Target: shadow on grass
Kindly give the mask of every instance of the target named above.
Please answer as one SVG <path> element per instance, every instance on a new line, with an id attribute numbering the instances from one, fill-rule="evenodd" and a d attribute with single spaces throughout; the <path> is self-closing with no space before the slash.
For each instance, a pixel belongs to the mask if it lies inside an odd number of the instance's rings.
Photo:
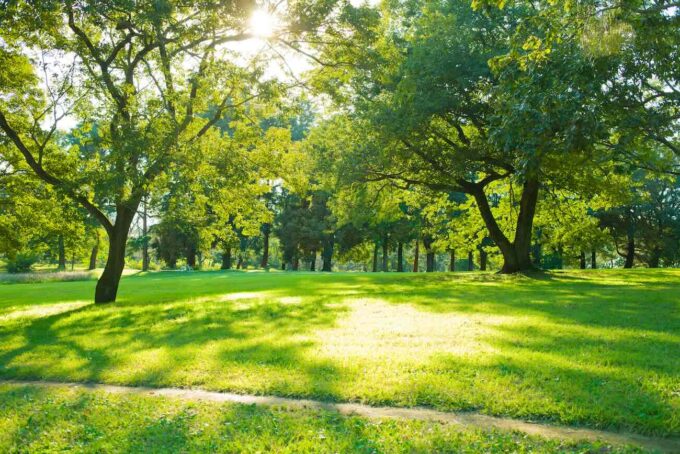
<path id="1" fill-rule="evenodd" d="M 489 274 L 285 274 L 215 273 L 159 273 L 125 278 L 119 303 L 107 306 L 88 306 L 41 318 L 16 320 L 0 328 L 0 376 L 168 386 L 201 386 L 212 389 L 333 399 L 348 398 L 345 389 L 369 378 L 371 364 L 360 374 L 351 363 L 344 365 L 311 354 L 316 346 L 309 334 L 332 327 L 349 312 L 349 299 L 372 298 L 394 305 L 408 304 L 425 311 L 476 316 L 505 316 L 515 318 L 514 324 L 493 326 L 491 334 L 481 339 L 498 353 L 481 356 L 437 356 L 424 366 L 397 371 L 402 375 L 377 401 L 406 401 L 448 409 L 480 409 L 491 413 L 538 417 L 602 427 L 625 427 L 649 433 L 670 434 L 680 432 L 672 392 L 677 389 L 680 366 L 677 355 L 680 350 L 680 274 L 635 272 L 629 280 L 624 273 L 549 274 L 547 278 L 494 276 Z M 92 289 L 85 283 L 37 284 L 45 293 L 54 285 L 67 286 L 65 300 L 85 298 Z M 58 294 L 46 293 L 40 303 L 65 301 Z M 423 351 L 426 360 L 433 352 Z"/>

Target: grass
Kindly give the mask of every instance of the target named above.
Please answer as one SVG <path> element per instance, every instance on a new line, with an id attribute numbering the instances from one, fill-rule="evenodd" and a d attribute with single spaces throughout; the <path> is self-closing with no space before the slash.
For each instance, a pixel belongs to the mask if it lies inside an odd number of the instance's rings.
<path id="1" fill-rule="evenodd" d="M 167 452 L 366 452 L 448 452 L 465 453 L 488 452 L 542 452 L 549 453 L 642 452 L 632 448 L 614 448 L 598 443 L 565 443 L 499 431 L 461 430 L 456 427 L 419 421 L 371 421 L 358 417 L 345 417 L 325 411 L 280 409 L 231 404 L 193 403 L 155 397 L 114 395 L 102 392 L 46 389 L 6 385 L 0 387 L 0 452 L 134 452 L 144 453 Z"/>
<path id="2" fill-rule="evenodd" d="M 485 413 L 665 436 L 680 435 L 680 270 L 563 271 L 532 278 L 476 274 L 242 273 L 234 272 L 154 273 L 124 278 L 118 304 L 106 306 L 91 306 L 94 282 L 57 282 L 0 286 L 0 377 L 161 386 L 200 387 L 206 389 L 408 406 L 427 406 L 442 410 L 475 410 Z"/>

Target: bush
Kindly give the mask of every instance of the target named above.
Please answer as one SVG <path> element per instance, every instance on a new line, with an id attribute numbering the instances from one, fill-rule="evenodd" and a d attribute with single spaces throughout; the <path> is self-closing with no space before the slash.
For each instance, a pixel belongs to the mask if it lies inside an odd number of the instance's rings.
<path id="1" fill-rule="evenodd" d="M 9 259 L 7 262 L 7 271 L 10 273 L 23 273 L 31 271 L 31 267 L 37 262 L 37 257 L 30 254 L 18 253 L 14 259 Z"/>

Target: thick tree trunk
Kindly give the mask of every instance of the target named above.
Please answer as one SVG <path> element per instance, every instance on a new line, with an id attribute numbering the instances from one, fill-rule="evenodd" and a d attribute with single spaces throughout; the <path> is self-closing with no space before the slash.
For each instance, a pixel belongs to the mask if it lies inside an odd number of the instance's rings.
<path id="1" fill-rule="evenodd" d="M 262 225 L 263 243 L 263 252 L 262 259 L 260 264 L 261 268 L 265 269 L 268 267 L 269 251 L 269 244 L 271 229 L 271 224 L 267 223 Z"/>
<path id="2" fill-rule="evenodd" d="M 397 251 L 397 272 L 404 272 L 403 259 L 403 242 L 399 241 L 401 242 L 398 242 Z"/>
<path id="3" fill-rule="evenodd" d="M 58 270 L 63 272 L 66 268 L 66 256 L 65 251 L 64 240 L 63 235 L 59 235 L 58 238 Z"/>
<path id="4" fill-rule="evenodd" d="M 514 242 L 510 242 L 497 223 L 492 212 L 483 188 L 475 187 L 471 191 L 488 231 L 490 237 L 501 251 L 504 261 L 500 273 L 515 273 L 534 269 L 530 257 L 531 240 L 532 230 L 539 190 L 539 181 L 534 177 L 526 179 L 520 201 L 520 209 L 517 220 Z"/>
<path id="5" fill-rule="evenodd" d="M 484 249 L 480 249 L 479 256 L 480 254 L 480 270 L 482 271 L 486 271 L 487 267 L 487 260 L 488 256 L 487 252 Z"/>
<path id="6" fill-rule="evenodd" d="M 468 271 L 473 271 L 474 269 L 474 256 L 472 251 L 469 251 L 468 254 Z"/>
<path id="7" fill-rule="evenodd" d="M 593 269 L 597 269 L 597 267 L 596 252 L 594 248 L 591 252 L 591 268 Z"/>
<path id="8" fill-rule="evenodd" d="M 455 272 L 455 262 L 456 258 L 455 254 L 455 250 L 451 249 L 450 252 L 449 271 L 451 272 Z"/>
<path id="9" fill-rule="evenodd" d="M 377 242 L 377 240 L 374 245 L 373 257 L 372 268 L 372 272 L 377 272 L 378 270 L 378 256 L 379 246 Z"/>
<path id="10" fill-rule="evenodd" d="M 226 269 L 231 269 L 232 267 L 232 251 L 231 247 L 227 247 L 223 249 L 222 258 L 221 269 L 225 270 Z"/>
<path id="11" fill-rule="evenodd" d="M 95 303 L 100 304 L 104 303 L 115 302 L 120 281 L 125 264 L 125 253 L 127 240 L 131 223 L 137 210 L 137 203 L 132 209 L 124 207 L 117 208 L 116 221 L 108 232 L 109 243 L 108 256 L 106 264 L 103 272 L 97 283 L 95 293 Z"/>
<path id="12" fill-rule="evenodd" d="M 584 251 L 582 251 L 581 250 L 579 259 L 580 269 L 586 269 L 586 255 Z"/>
<path id="13" fill-rule="evenodd" d="M 88 269 L 89 271 L 96 269 L 97 263 L 98 253 L 100 245 L 100 241 L 99 230 L 95 228 L 95 243 L 91 251 Z"/>
<path id="14" fill-rule="evenodd" d="M 334 248 L 334 239 L 333 235 L 328 235 L 324 240 L 322 254 L 322 271 L 327 272 L 332 271 L 332 260 Z"/>
<path id="15" fill-rule="evenodd" d="M 414 258 L 413 267 L 413 272 L 418 272 L 419 270 L 419 247 L 420 243 L 419 239 L 416 239 L 415 242 Z"/>
<path id="16" fill-rule="evenodd" d="M 150 262 L 149 249 L 148 227 L 147 204 L 146 196 L 143 202 L 142 219 L 142 234 L 143 238 L 142 245 L 142 271 L 147 272 L 149 269 Z"/>
<path id="17" fill-rule="evenodd" d="M 635 242 L 633 234 L 629 234 L 628 237 L 626 249 L 626 255 L 625 259 L 624 268 L 632 268 L 634 264 L 635 248 Z"/>
<path id="18" fill-rule="evenodd" d="M 383 239 L 382 246 L 382 269 L 380 269 L 384 272 L 388 272 L 388 243 L 389 239 L 387 234 L 385 234 Z"/>

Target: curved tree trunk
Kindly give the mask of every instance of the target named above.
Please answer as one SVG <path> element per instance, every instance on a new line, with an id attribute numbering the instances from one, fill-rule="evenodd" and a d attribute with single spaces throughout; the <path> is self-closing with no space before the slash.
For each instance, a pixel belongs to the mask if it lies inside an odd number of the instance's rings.
<path id="1" fill-rule="evenodd" d="M 97 283 L 95 293 L 95 303 L 100 304 L 104 303 L 115 302 L 120 281 L 125 263 L 125 253 L 129 230 L 137 208 L 136 204 L 133 209 L 122 207 L 117 208 L 116 221 L 108 232 L 109 242 L 108 257 L 104 270 Z"/>
<path id="2" fill-rule="evenodd" d="M 471 187 L 471 193 L 475 199 L 482 218 L 487 228 L 490 237 L 501 251 L 504 261 L 500 272 L 506 274 L 527 271 L 534 269 L 530 256 L 532 230 L 539 190 L 539 180 L 532 176 L 525 181 L 520 202 L 520 209 L 517 220 L 515 232 L 515 239 L 512 243 L 502 231 L 494 216 L 483 188 L 479 186 Z"/>

